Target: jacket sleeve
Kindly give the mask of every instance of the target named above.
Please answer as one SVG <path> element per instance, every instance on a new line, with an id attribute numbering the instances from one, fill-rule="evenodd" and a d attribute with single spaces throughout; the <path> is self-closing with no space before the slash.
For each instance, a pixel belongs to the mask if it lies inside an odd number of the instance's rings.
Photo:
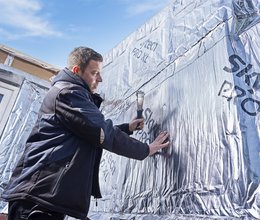
<path id="1" fill-rule="evenodd" d="M 104 131 L 105 135 L 105 138 L 103 143 L 101 146 L 109 151 L 110 151 L 119 155 L 134 159 L 141 160 L 145 159 L 149 154 L 149 148 L 148 144 L 141 142 L 140 141 L 128 136 L 125 132 L 121 131 L 117 126 L 113 126 L 113 124 L 111 120 L 106 120 L 103 126 L 102 127 Z"/>
<path id="2" fill-rule="evenodd" d="M 80 91 L 74 90 L 69 91 L 65 89 L 61 90 L 56 99 L 55 114 L 60 121 L 73 133 L 83 139 L 91 143 L 96 145 L 100 143 L 100 138 L 101 126 L 100 128 L 101 123 L 100 122 L 104 121 L 104 117 L 94 103 L 90 101 L 87 95 L 86 95 Z"/>
<path id="3" fill-rule="evenodd" d="M 127 123 L 123 123 L 125 124 L 117 125 L 116 125 L 119 129 L 129 135 L 132 135 L 134 133 L 130 131 L 129 128 L 129 124 Z"/>
<path id="4" fill-rule="evenodd" d="M 113 126 L 112 120 L 105 120 L 103 114 L 99 110 L 95 104 L 90 100 L 88 96 L 83 93 L 79 91 L 75 90 L 70 91 L 62 90 L 57 97 L 56 102 L 56 115 L 65 125 L 68 128 L 75 134 L 89 142 L 95 146 L 99 146 L 107 150 L 120 155 L 130 158 L 141 160 L 145 158 L 149 155 L 149 147 L 148 145 L 128 136 L 128 134 L 120 130 L 117 126 Z M 100 145 L 100 137 L 101 127 L 103 130 L 105 135 L 104 142 Z"/>

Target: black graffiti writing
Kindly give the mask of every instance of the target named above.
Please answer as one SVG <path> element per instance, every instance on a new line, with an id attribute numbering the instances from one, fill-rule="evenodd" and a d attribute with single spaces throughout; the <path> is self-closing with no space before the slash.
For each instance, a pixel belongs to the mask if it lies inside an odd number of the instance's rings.
<path id="1" fill-rule="evenodd" d="M 147 63 L 147 61 L 149 54 L 146 53 L 140 49 L 136 48 L 134 48 L 132 52 L 134 57 L 137 57 L 135 58 L 139 59 L 145 63 Z"/>
<path id="2" fill-rule="evenodd" d="M 103 157 L 100 163 L 100 167 L 102 168 L 102 173 L 104 177 L 104 181 L 106 182 L 109 175 L 112 175 L 113 176 L 116 170 L 116 161 L 113 159 L 111 154 L 107 154 L 109 155 Z"/>
<path id="3" fill-rule="evenodd" d="M 229 57 L 229 61 L 233 67 L 231 68 L 226 67 L 226 66 L 222 69 L 226 71 L 226 72 L 233 73 L 237 72 L 235 75 L 240 78 L 244 77 L 244 81 L 246 84 L 248 86 L 252 88 L 253 90 L 251 90 L 250 89 L 250 93 L 253 93 L 253 91 L 254 90 L 256 90 L 260 89 L 260 73 L 254 72 L 249 73 L 253 66 L 251 65 L 253 64 L 248 64 L 246 67 L 246 62 L 240 57 L 239 56 L 234 54 Z M 241 69 L 240 65 L 242 64 L 243 65 L 242 70 L 239 69 Z"/>
<path id="4" fill-rule="evenodd" d="M 149 39 L 145 41 L 141 43 L 140 42 L 139 48 L 135 47 L 132 52 L 133 56 L 136 58 L 141 60 L 142 62 L 147 63 L 149 58 L 149 54 L 152 52 L 155 52 L 156 48 L 157 50 L 158 43 L 150 40 L 151 39 Z"/>
<path id="5" fill-rule="evenodd" d="M 242 109 L 248 114 L 252 116 L 256 116 L 258 112 L 259 114 L 260 110 L 260 101 L 250 98 L 247 98 L 243 100 L 241 104 Z M 251 106 L 251 105 L 255 106 L 258 108 L 254 111 L 251 111 L 247 109 L 250 108 L 246 106 Z"/>
<path id="6" fill-rule="evenodd" d="M 244 85 L 248 88 L 243 88 L 237 85 L 234 85 L 226 80 L 223 83 L 219 91 L 218 96 L 225 97 L 229 102 L 232 98 L 236 103 L 237 99 L 241 99 L 241 107 L 243 111 L 252 116 L 256 116 L 260 111 L 260 101 L 255 98 L 250 98 L 254 94 L 256 90 L 260 89 L 260 74 L 252 70 L 253 64 L 247 64 L 242 58 L 234 54 L 229 57 L 229 61 L 232 67 L 230 68 L 226 66 L 222 69 L 229 73 L 233 73 L 235 77 L 237 77 L 241 82 L 243 79 Z"/>
<path id="7" fill-rule="evenodd" d="M 246 64 L 239 56 L 234 54 L 235 55 L 231 55 L 229 58 L 229 62 L 234 66 L 231 69 L 227 67 L 222 68 L 227 72 L 232 73 L 233 73 L 239 70 L 240 68 L 239 64 L 235 61 L 238 60 L 242 65 L 246 65 Z"/>
<path id="8" fill-rule="evenodd" d="M 249 86 L 251 86 L 250 83 L 252 78 L 255 77 L 255 80 L 252 86 L 252 87 L 255 91 L 256 90 L 260 89 L 260 73 L 254 72 L 249 75 L 246 75 L 245 78 L 245 83 Z"/>
<path id="9" fill-rule="evenodd" d="M 235 102 L 238 98 L 244 99 L 241 102 L 241 107 L 243 111 L 252 116 L 256 116 L 260 111 L 260 101 L 252 98 L 246 97 L 247 91 L 240 87 L 236 85 L 234 86 L 232 83 L 225 80 L 220 89 L 218 95 L 224 97 L 229 101 L 233 98 Z"/>
<path id="10" fill-rule="evenodd" d="M 139 140 L 145 143 L 150 144 L 154 139 L 154 138 L 158 132 L 160 128 L 160 126 L 152 117 L 153 113 L 150 108 L 146 108 L 144 111 L 144 122 L 145 128 L 149 131 L 141 130 L 136 133 L 139 137 Z"/>
<path id="11" fill-rule="evenodd" d="M 144 42 L 140 44 L 140 48 L 144 48 L 143 47 L 149 50 L 154 52 L 156 49 L 158 45 L 158 43 L 150 40 L 149 39 Z"/>

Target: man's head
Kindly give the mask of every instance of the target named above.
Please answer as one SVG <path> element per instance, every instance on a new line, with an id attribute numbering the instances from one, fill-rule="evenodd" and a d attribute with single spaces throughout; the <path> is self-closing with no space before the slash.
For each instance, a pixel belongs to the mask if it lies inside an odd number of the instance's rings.
<path id="1" fill-rule="evenodd" d="M 85 47 L 77 47 L 70 53 L 68 59 L 67 66 L 73 73 L 78 75 L 86 82 L 90 89 L 93 94 L 96 90 L 99 82 L 102 82 L 101 72 L 103 59 L 102 55 L 93 50 L 93 49 Z"/>

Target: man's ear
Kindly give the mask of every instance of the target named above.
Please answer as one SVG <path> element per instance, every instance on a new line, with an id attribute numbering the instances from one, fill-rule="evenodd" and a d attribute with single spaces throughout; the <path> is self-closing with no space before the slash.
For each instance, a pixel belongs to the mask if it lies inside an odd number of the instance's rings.
<path id="1" fill-rule="evenodd" d="M 72 71 L 74 74 L 78 74 L 80 69 L 79 68 L 78 66 L 73 66 Z"/>

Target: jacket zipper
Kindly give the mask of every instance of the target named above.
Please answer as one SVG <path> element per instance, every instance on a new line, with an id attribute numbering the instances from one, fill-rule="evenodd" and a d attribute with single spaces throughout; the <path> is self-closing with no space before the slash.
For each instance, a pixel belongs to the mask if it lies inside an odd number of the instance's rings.
<path id="1" fill-rule="evenodd" d="M 61 180 L 64 175 L 64 174 L 68 169 L 70 165 L 70 162 L 67 162 L 63 170 L 59 176 L 53 188 L 52 193 L 53 194 L 54 194 L 58 187 Z"/>

